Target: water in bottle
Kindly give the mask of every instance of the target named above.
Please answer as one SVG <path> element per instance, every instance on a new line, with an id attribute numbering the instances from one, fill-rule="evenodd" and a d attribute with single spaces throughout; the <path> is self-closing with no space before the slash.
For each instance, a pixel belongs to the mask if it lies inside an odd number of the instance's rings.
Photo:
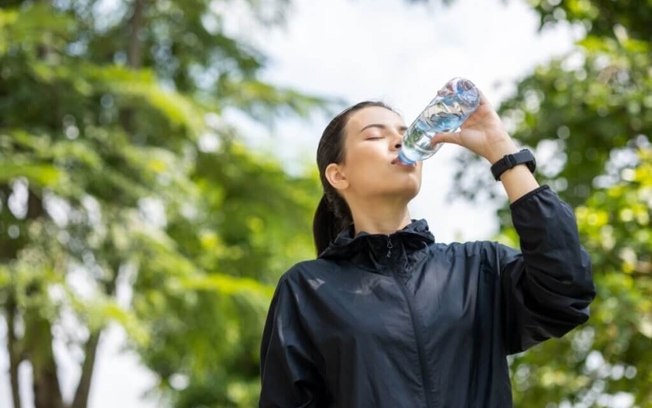
<path id="1" fill-rule="evenodd" d="M 398 158 L 403 164 L 413 164 L 431 157 L 441 147 L 440 143 L 432 145 L 431 140 L 437 133 L 449 132 L 459 128 L 462 124 L 478 107 L 480 99 L 479 91 L 471 81 L 461 78 L 453 78 L 440 90 L 434 98 L 405 132 Z"/>

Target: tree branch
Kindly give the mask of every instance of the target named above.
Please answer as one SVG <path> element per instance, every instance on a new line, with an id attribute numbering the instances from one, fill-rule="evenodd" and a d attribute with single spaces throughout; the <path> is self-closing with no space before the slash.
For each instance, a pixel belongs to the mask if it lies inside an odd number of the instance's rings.
<path id="1" fill-rule="evenodd" d="M 84 361 L 82 365 L 82 371 L 72 404 L 70 408 L 86 408 L 88 404 L 88 400 L 90 395 L 90 386 L 92 382 L 98 347 L 103 329 L 99 329 L 98 331 L 91 333 L 84 347 Z M 118 257 L 115 262 L 116 267 L 113 268 L 114 272 L 111 278 L 104 286 L 104 292 L 110 296 L 115 296 L 117 280 L 120 272 L 119 264 L 121 264 Z"/>
<path id="2" fill-rule="evenodd" d="M 88 404 L 89 394 L 95 364 L 98 345 L 102 332 L 99 331 L 95 333 L 91 333 L 84 347 L 85 358 L 82 367 L 82 371 L 71 408 L 86 408 Z"/>

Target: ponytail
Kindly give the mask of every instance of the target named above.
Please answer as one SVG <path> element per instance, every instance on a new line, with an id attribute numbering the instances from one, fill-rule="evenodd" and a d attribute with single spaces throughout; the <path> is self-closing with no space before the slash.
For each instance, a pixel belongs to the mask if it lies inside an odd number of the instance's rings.
<path id="1" fill-rule="evenodd" d="M 313 221 L 313 236 L 317 254 L 317 256 L 325 250 L 334 239 L 337 233 L 336 228 L 338 221 L 334 211 L 331 210 L 326 195 L 323 195 L 317 207 Z"/>
<path id="2" fill-rule="evenodd" d="M 352 222 L 352 217 L 348 206 L 343 198 L 333 191 L 329 191 L 329 193 L 324 194 L 321 199 L 316 210 L 313 221 L 313 237 L 318 257 L 323 252 L 344 228 L 348 227 Z"/>

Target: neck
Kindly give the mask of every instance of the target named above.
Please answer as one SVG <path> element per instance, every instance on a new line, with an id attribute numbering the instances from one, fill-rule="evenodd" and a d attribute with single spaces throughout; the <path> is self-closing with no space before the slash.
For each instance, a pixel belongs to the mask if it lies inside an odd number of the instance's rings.
<path id="1" fill-rule="evenodd" d="M 363 231 L 372 234 L 391 234 L 403 228 L 409 224 L 411 220 L 407 206 L 407 202 L 403 200 L 396 200 L 392 201 L 377 199 L 379 200 L 371 200 L 367 199 L 362 203 L 352 203 L 350 206 L 356 235 Z"/>

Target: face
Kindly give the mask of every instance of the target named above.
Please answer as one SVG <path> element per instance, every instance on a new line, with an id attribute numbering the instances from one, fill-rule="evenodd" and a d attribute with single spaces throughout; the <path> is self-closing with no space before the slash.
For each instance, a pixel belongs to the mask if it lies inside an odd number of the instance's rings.
<path id="1" fill-rule="evenodd" d="M 344 145 L 345 153 L 343 162 L 336 165 L 339 173 L 334 175 L 340 177 L 341 185 L 335 186 L 344 196 L 347 201 L 355 197 L 359 199 L 371 199 L 379 197 L 396 198 L 410 200 L 419 192 L 421 181 L 421 162 L 414 166 L 407 166 L 391 163 L 397 158 L 406 124 L 398 114 L 385 108 L 372 106 L 362 109 L 351 114 L 344 130 L 345 138 Z"/>

